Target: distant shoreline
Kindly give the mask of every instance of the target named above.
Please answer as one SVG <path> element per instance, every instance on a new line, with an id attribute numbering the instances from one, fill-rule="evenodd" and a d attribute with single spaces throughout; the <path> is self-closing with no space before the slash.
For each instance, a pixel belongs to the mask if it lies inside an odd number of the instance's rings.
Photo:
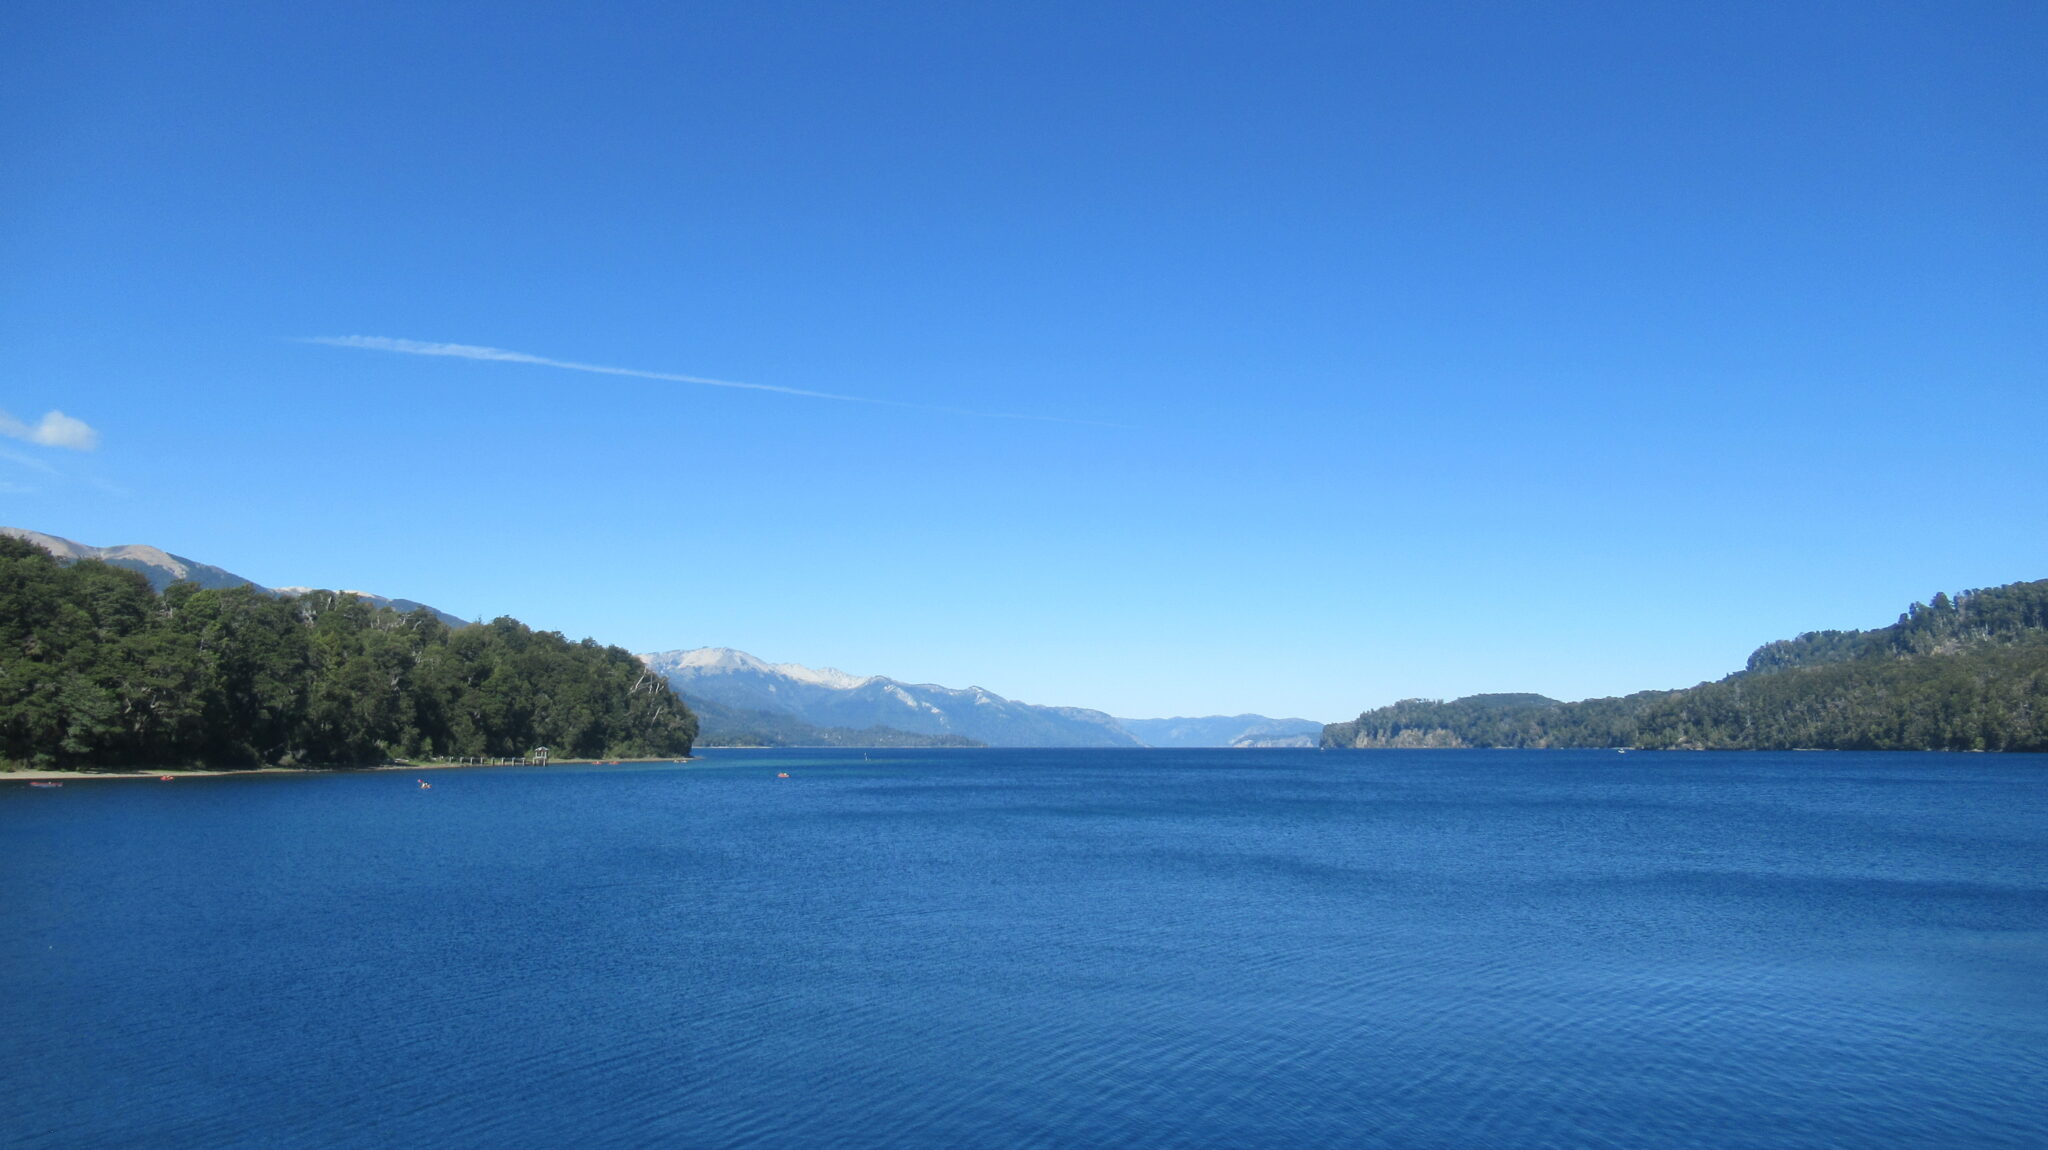
<path id="1" fill-rule="evenodd" d="M 226 768 L 189 768 L 106 770 L 87 768 L 64 770 L 19 770 L 0 773 L 0 781 L 66 781 L 96 779 L 139 779 L 186 778 L 280 774 L 311 774 L 474 769 L 508 766 L 539 766 L 543 764 L 423 762 L 386 764 L 358 767 L 347 766 Z M 695 756 L 680 757 L 601 759 L 551 759 L 546 766 L 697 761 Z"/>

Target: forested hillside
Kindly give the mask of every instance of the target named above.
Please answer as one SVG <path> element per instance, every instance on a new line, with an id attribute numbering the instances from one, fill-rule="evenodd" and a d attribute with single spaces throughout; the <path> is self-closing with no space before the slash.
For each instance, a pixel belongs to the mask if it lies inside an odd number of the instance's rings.
<path id="1" fill-rule="evenodd" d="M 1936 596 L 1929 604 L 1916 603 L 1892 626 L 1869 631 L 1815 631 L 1758 648 L 1742 672 L 1691 688 L 1565 703 L 1535 695 L 1481 695 L 1452 701 L 1406 700 L 1324 729 L 1325 747 L 1637 747 L 1651 749 L 1868 749 L 2048 751 L 2048 580 Z"/>
<path id="2" fill-rule="evenodd" d="M 182 582 L 157 595 L 143 576 L 92 559 L 63 567 L 48 551 L 17 538 L 0 538 L 0 762 L 38 767 L 358 764 L 386 759 L 521 755 L 545 744 L 557 758 L 685 755 L 695 739 L 697 720 L 665 681 L 625 650 L 532 630 L 511 618 L 454 631 L 425 610 L 404 614 L 327 591 L 281 600 L 249 587 L 205 589 Z"/>

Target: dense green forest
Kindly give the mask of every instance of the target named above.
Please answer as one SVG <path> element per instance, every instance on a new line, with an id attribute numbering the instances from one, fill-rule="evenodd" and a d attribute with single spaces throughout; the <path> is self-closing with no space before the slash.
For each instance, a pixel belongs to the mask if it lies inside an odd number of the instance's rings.
<path id="1" fill-rule="evenodd" d="M 623 649 L 534 631 L 511 618 L 453 631 L 425 609 L 404 614 L 331 591 L 280 599 L 250 587 L 210 589 L 179 582 L 157 595 L 142 575 L 90 559 L 63 566 L 48 551 L 19 539 L 0 537 L 0 765 L 40 767 L 333 765 L 470 756 L 518 756 L 547 745 L 556 758 L 685 756 L 697 733 L 697 720 L 667 683 Z"/>
<path id="2" fill-rule="evenodd" d="M 1446 702 L 1411 698 L 1324 729 L 1325 747 L 1632 747 L 1650 749 L 1796 749 L 2048 751 L 2048 580 L 1935 596 L 1931 603 L 1916 603 L 1892 626 L 1869 631 L 1822 631 L 1767 644 L 1752 654 L 1744 671 L 1690 688 L 1564 703 L 1538 695 L 1479 695 Z"/>

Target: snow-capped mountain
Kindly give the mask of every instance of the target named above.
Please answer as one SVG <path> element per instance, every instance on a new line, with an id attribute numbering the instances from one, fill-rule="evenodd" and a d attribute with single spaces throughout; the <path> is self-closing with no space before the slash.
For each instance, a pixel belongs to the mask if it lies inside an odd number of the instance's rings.
<path id="1" fill-rule="evenodd" d="M 730 648 L 704 648 L 643 654 L 640 658 L 663 675 L 687 698 L 701 698 L 730 707 L 789 714 L 820 727 L 865 728 L 879 726 L 916 733 L 961 735 L 996 747 L 1143 746 L 1106 713 L 1082 708 L 1043 706 L 1014 701 L 977 687 L 958 689 L 929 684 L 911 684 L 881 676 L 856 676 L 834 669 L 765 661 Z"/>
<path id="2" fill-rule="evenodd" d="M 851 690 L 867 684 L 874 676 L 856 676 L 831 668 L 814 669 L 795 663 L 770 664 L 744 652 L 728 648 L 700 648 L 639 656 L 646 661 L 669 674 L 681 672 L 693 675 L 746 675 L 788 679 L 801 683 L 837 690 Z"/>

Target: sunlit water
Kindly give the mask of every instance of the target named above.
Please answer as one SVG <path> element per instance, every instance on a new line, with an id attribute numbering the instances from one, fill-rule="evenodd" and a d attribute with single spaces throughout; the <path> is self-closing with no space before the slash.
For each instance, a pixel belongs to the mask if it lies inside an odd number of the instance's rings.
<path id="1" fill-rule="evenodd" d="M 690 766 L 517 769 L 400 773 L 1 785 L 0 1141 L 23 1146 L 520 1146 L 1947 1147 L 2048 1145 L 2048 757 L 1634 754 L 1543 752 L 712 752 Z"/>

